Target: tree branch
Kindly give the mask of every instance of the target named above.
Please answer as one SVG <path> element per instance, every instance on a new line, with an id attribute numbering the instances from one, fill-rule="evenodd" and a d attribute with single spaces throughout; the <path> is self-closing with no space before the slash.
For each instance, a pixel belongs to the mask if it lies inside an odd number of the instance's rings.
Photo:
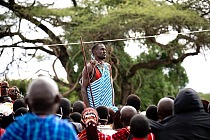
<path id="1" fill-rule="evenodd" d="M 12 55 L 12 59 L 7 65 L 4 71 L 0 73 L 0 75 L 2 75 L 9 71 L 9 66 L 11 66 L 14 61 L 16 61 L 14 58 L 14 49 L 13 47 Z"/>
<path id="2" fill-rule="evenodd" d="M 12 11 L 18 16 L 27 20 L 34 24 L 42 30 L 49 36 L 52 41 L 52 44 L 63 44 L 62 42 L 59 37 L 54 34 L 50 29 L 35 18 L 29 13 L 27 7 L 25 7 L 18 5 L 15 3 L 6 3 L 6 2 L 1 0 L 0 2 L 0 6 L 1 5 L 7 8 Z M 59 60 L 63 60 L 61 62 L 64 67 L 68 61 L 68 56 L 65 45 L 57 47 L 58 46 L 50 47 L 53 49 L 54 53 L 55 54 L 56 54 L 59 59 Z"/>
<path id="3" fill-rule="evenodd" d="M 163 59 L 151 60 L 147 62 L 138 63 L 134 65 L 130 68 L 129 72 L 126 77 L 129 78 L 131 78 L 134 74 L 135 76 L 135 74 L 137 70 L 145 68 L 150 69 L 155 69 L 159 67 L 164 65 L 165 66 L 169 64 L 176 64 L 182 62 L 186 57 L 191 56 L 198 55 L 199 52 L 200 54 L 200 50 L 201 46 L 197 45 L 196 51 L 191 53 L 182 54 L 179 58 L 175 59 L 167 58 L 168 59 Z"/>
<path id="4" fill-rule="evenodd" d="M 29 50 L 29 49 L 33 49 L 37 50 L 38 49 L 50 54 L 51 55 L 55 55 L 54 52 L 51 51 L 42 47 L 36 46 L 38 47 L 29 47 L 21 46 L 15 43 L 11 45 L 1 45 L 0 48 L 12 48 L 10 47 L 15 48 L 19 48 Z M 19 41 L 18 43 L 20 43 Z"/>
<path id="5" fill-rule="evenodd" d="M 79 82 L 81 75 L 81 73 L 79 74 L 80 76 L 78 76 L 77 81 L 75 83 L 71 88 L 70 86 L 70 90 L 62 94 L 64 97 L 68 96 L 71 92 L 75 90 Z"/>
<path id="6" fill-rule="evenodd" d="M 77 7 L 77 3 L 76 0 L 72 0 L 74 7 Z"/>
<path id="7" fill-rule="evenodd" d="M 6 37 L 7 36 L 11 36 L 9 37 L 14 36 L 19 34 L 16 32 L 12 33 L 11 31 L 10 33 L 10 25 L 9 28 L 6 28 L 5 31 L 0 31 L 0 39 Z"/>

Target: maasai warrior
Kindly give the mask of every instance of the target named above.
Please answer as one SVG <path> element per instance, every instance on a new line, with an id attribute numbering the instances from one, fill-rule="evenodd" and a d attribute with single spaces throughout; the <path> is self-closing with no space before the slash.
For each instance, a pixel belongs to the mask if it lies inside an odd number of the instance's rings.
<path id="1" fill-rule="evenodd" d="M 87 107 L 93 107 L 95 108 L 99 106 L 105 106 L 109 108 L 111 108 L 116 111 L 117 109 L 118 108 L 114 106 L 114 92 L 112 82 L 112 73 L 110 64 L 107 63 L 103 61 L 106 57 L 106 48 L 104 44 L 97 44 L 93 45 L 92 50 L 91 61 L 84 68 L 82 72 L 82 85 L 81 90 L 83 98 L 83 100 Z M 91 83 L 89 86 L 89 82 Z"/>
<path id="2" fill-rule="evenodd" d="M 78 139 L 81 140 L 111 140 L 111 136 L 110 136 L 98 131 L 97 129 L 98 119 L 99 119 L 98 114 L 96 110 L 92 108 L 85 108 L 83 112 L 82 113 L 82 120 L 81 120 L 83 127 L 84 125 L 84 130 L 78 134 Z"/>

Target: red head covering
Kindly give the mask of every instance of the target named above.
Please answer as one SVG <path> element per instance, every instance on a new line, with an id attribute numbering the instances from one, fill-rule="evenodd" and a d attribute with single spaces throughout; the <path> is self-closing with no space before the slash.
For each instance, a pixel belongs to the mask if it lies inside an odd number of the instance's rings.
<path id="1" fill-rule="evenodd" d="M 83 112 L 82 113 L 82 122 L 87 128 L 87 126 L 92 124 L 93 125 L 97 125 L 98 121 L 98 114 L 96 110 L 92 108 L 88 107 L 90 108 L 85 108 Z"/>

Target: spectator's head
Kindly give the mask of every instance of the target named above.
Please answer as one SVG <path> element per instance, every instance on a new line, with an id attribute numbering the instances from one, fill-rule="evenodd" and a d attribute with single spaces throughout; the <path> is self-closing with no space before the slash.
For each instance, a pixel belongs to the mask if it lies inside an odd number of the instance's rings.
<path id="1" fill-rule="evenodd" d="M 98 120 L 98 114 L 96 110 L 92 108 L 85 108 L 83 112 L 82 113 L 82 119 L 81 121 L 86 130 L 87 140 L 98 140 L 98 132 L 97 128 Z"/>
<path id="2" fill-rule="evenodd" d="M 17 109 L 14 114 L 14 117 L 21 116 L 27 113 L 28 111 L 28 109 L 24 107 L 21 107 Z"/>
<path id="3" fill-rule="evenodd" d="M 18 97 L 18 93 L 19 95 L 20 93 L 19 89 L 15 86 L 10 88 L 9 88 L 8 92 L 8 96 L 12 98 L 11 99 L 15 101 Z"/>
<path id="4" fill-rule="evenodd" d="M 174 113 L 177 114 L 190 112 L 195 111 L 204 111 L 202 102 L 201 101 L 201 100 L 198 95 L 196 91 L 190 88 L 186 88 L 181 90 L 180 90 L 178 94 L 177 95 L 176 99 L 174 101 Z"/>
<path id="5" fill-rule="evenodd" d="M 125 127 L 130 125 L 130 120 L 136 113 L 137 115 L 137 111 L 134 107 L 130 106 L 123 106 L 121 110 L 120 111 L 121 118 L 120 118 L 123 125 Z"/>
<path id="6" fill-rule="evenodd" d="M 74 112 L 70 114 L 70 117 L 74 122 L 81 123 L 81 118 L 82 118 L 81 114 L 77 112 Z"/>
<path id="7" fill-rule="evenodd" d="M 22 107 L 26 107 L 25 108 L 27 107 L 25 103 L 24 99 L 16 99 L 13 104 L 13 110 L 14 112 L 18 109 Z"/>
<path id="8" fill-rule="evenodd" d="M 70 112 L 71 114 L 71 104 L 69 100 L 70 99 L 65 98 L 61 98 L 60 101 L 59 109 L 58 109 L 57 113 L 62 115 L 63 117 L 61 118 L 69 118 Z"/>
<path id="9" fill-rule="evenodd" d="M 1 95 L 2 96 L 8 96 L 8 93 L 9 85 L 7 81 L 4 81 L 0 82 L 1 93 L 0 91 Z"/>
<path id="10" fill-rule="evenodd" d="M 106 125 L 108 123 L 109 111 L 107 107 L 105 106 L 100 106 L 96 108 L 99 118 L 99 123 L 102 125 Z"/>
<path id="11" fill-rule="evenodd" d="M 133 116 L 130 122 L 130 130 L 131 136 L 132 134 L 134 138 L 143 138 L 147 137 L 147 136 L 150 132 L 149 122 L 146 116 L 141 114 L 135 114 L 137 115 Z"/>
<path id="12" fill-rule="evenodd" d="M 158 119 L 157 106 L 155 105 L 149 105 L 146 110 L 146 117 L 149 119 L 156 121 L 158 121 Z"/>
<path id="13" fill-rule="evenodd" d="M 73 105 L 73 112 L 79 112 L 81 115 L 83 111 L 86 107 L 83 101 L 76 101 Z"/>
<path id="14" fill-rule="evenodd" d="M 123 128 L 122 121 L 121 123 L 120 117 L 121 119 L 120 112 L 121 108 L 118 108 L 120 109 L 116 111 L 114 115 L 113 122 L 113 129 L 115 129 L 115 130 Z"/>
<path id="15" fill-rule="evenodd" d="M 139 111 L 141 106 L 141 102 L 140 98 L 136 95 L 135 94 L 131 94 L 127 97 L 126 102 L 125 106 L 126 105 L 132 106 L 138 111 Z"/>
<path id="16" fill-rule="evenodd" d="M 108 108 L 109 112 L 108 124 L 113 124 L 114 120 L 115 112 L 112 108 Z"/>
<path id="17" fill-rule="evenodd" d="M 165 97 L 161 99 L 160 99 L 157 106 L 157 110 L 159 119 L 162 120 L 167 117 L 172 115 L 173 113 L 174 100 L 170 99 L 172 98 Z"/>
<path id="18" fill-rule="evenodd" d="M 205 111 L 206 112 L 208 113 L 208 106 L 209 102 L 206 100 L 203 99 L 201 100 Z"/>
<path id="19" fill-rule="evenodd" d="M 30 107 L 35 114 L 40 115 L 45 115 L 56 114 L 56 112 L 58 109 L 60 101 L 59 92 L 58 87 L 54 80 L 44 76 L 41 76 L 31 82 L 28 88 L 28 94 L 26 97 L 26 102 Z"/>

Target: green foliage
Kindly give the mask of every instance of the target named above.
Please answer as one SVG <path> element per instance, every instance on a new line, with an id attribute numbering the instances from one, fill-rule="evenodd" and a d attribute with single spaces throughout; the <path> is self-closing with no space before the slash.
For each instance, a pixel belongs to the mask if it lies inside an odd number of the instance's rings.
<path id="1" fill-rule="evenodd" d="M 207 21 L 191 9 L 184 9 L 177 5 L 169 5 L 164 2 L 157 2 L 150 0 L 138 0 L 116 1 L 112 3 L 108 0 L 102 0 L 98 3 L 96 3 L 87 1 L 86 7 L 82 8 L 84 9 L 76 12 L 80 16 L 72 16 L 72 22 L 79 23 L 72 28 L 66 28 L 66 34 L 70 42 L 78 40 L 79 36 L 82 36 L 85 41 L 90 40 L 125 38 L 130 30 L 144 34 L 146 33 L 152 35 L 163 33 L 168 31 L 168 27 L 171 26 L 175 31 L 179 27 L 183 28 L 182 29 L 190 27 L 191 30 L 206 29 Z M 129 80 L 132 84 L 135 93 L 141 97 L 143 104 L 143 110 L 150 104 L 157 104 L 159 99 L 165 96 L 175 96 L 179 88 L 183 88 L 188 81 L 186 73 L 181 64 L 175 65 L 171 64 L 166 66 L 164 64 L 153 70 L 142 69 L 138 72 Z M 114 83 L 116 98 L 116 104 L 120 103 L 123 83 L 125 76 L 133 65 L 140 62 L 146 62 L 157 59 L 165 59 L 169 57 L 169 52 L 173 51 L 173 57 L 179 56 L 183 53 L 182 49 L 186 47 L 182 45 L 176 40 L 172 42 L 165 48 L 161 47 L 154 43 L 144 40 L 142 44 L 146 45 L 148 50 L 139 55 L 136 60 L 131 58 L 124 50 L 125 43 L 120 42 L 108 44 L 114 48 L 113 54 L 119 63 L 114 65 L 118 68 L 118 76 Z M 113 68 L 113 77 L 117 74 Z M 76 49 L 72 48 L 72 53 L 76 51 Z"/>
<path id="2" fill-rule="evenodd" d="M 208 94 L 198 93 L 199 97 L 204 100 L 206 100 L 210 102 L 210 94 Z"/>
<path id="3" fill-rule="evenodd" d="M 23 79 L 18 79 L 16 80 L 7 80 L 9 84 L 10 87 L 15 86 L 17 86 L 22 94 L 25 95 L 26 95 L 27 88 L 29 84 L 31 81 L 32 80 L 25 80 L 27 79 L 21 80 Z M 69 88 L 61 85 L 62 84 L 57 83 L 59 88 L 59 90 L 61 94 L 66 92 L 70 89 Z M 68 96 L 69 100 L 73 103 L 74 102 L 79 98 L 76 92 L 73 92 L 69 98 Z"/>
<path id="4" fill-rule="evenodd" d="M 40 54 L 36 55 L 35 57 L 38 62 L 44 61 L 46 59 L 45 56 L 46 55 Z"/>
<path id="5" fill-rule="evenodd" d="M 30 80 L 23 79 L 25 80 L 20 79 L 18 80 L 8 80 L 9 85 L 10 87 L 17 86 L 19 89 L 21 94 L 25 95 L 26 94 L 26 90 L 30 81 Z"/>
<path id="6" fill-rule="evenodd" d="M 142 110 L 144 110 L 146 109 L 148 105 L 155 104 L 156 106 L 158 102 L 162 97 L 171 96 L 175 97 L 175 96 L 178 91 L 178 87 L 174 86 L 172 82 L 168 80 L 163 72 L 162 68 L 160 68 L 156 70 L 141 70 L 142 80 L 142 84 L 140 88 L 136 90 L 136 94 L 141 98 L 142 102 Z"/>
<path id="7" fill-rule="evenodd" d="M 77 29 L 71 32 L 72 37 L 78 36 L 78 33 L 88 35 L 92 34 L 92 36 L 99 32 L 103 33 L 108 31 L 109 35 L 115 34 L 115 38 L 123 35 L 131 29 L 135 31 L 141 31 L 148 27 L 153 28 L 164 28 L 168 26 L 174 26 L 178 25 L 188 27 L 194 27 L 194 29 L 198 29 L 202 28 L 206 24 L 206 20 L 202 18 L 195 12 L 191 10 L 187 9 L 185 10 L 177 8 L 177 6 L 165 4 L 147 0 L 138 0 L 136 1 L 130 1 L 117 5 L 116 8 L 110 9 L 106 9 L 109 14 L 103 14 L 105 13 L 100 14 L 98 13 L 96 14 L 92 11 L 85 10 L 89 7 L 87 7 L 79 12 L 79 16 L 72 17 L 72 21 L 78 23 Z M 85 14 L 81 13 L 85 12 Z"/>
<path id="8" fill-rule="evenodd" d="M 169 28 L 181 32 L 184 30 L 194 30 L 209 29 L 210 25 L 208 19 L 201 16 L 197 10 L 202 7 L 191 8 L 199 2 L 194 0 L 192 6 L 189 1 L 179 4 L 169 4 L 164 1 L 144 0 L 102 0 L 98 1 L 82 0 L 79 6 L 75 7 L 59 9 L 55 9 L 39 4 L 35 6 L 24 8 L 17 7 L 20 13 L 27 13 L 27 16 L 47 21 L 55 26 L 61 26 L 65 32 L 64 39 L 62 36 L 62 40 L 70 43 L 79 41 L 81 35 L 84 41 L 114 39 L 121 38 L 125 38 L 129 36 L 131 31 L 134 33 L 139 33 L 144 36 L 155 35 L 163 33 L 168 33 Z M 117 76 L 114 83 L 116 98 L 116 104 L 120 104 L 125 82 L 130 83 L 134 93 L 140 96 L 142 100 L 142 109 L 146 109 L 149 104 L 157 104 L 158 100 L 165 96 L 175 96 L 178 89 L 184 87 L 188 80 L 185 70 L 180 63 L 175 65 L 171 63 L 167 65 L 163 63 L 154 68 L 147 69 L 145 68 L 140 68 L 133 77 L 126 77 L 130 72 L 131 67 L 139 63 L 147 63 L 151 61 L 180 57 L 187 50 L 196 48 L 198 43 L 201 47 L 206 47 L 210 42 L 210 37 L 208 33 L 199 34 L 178 36 L 175 40 L 164 46 L 156 42 L 154 38 L 141 39 L 139 45 L 147 47 L 146 51 L 141 53 L 135 60 L 124 51 L 125 44 L 123 41 L 106 43 L 108 56 L 107 61 L 115 60 L 117 61 L 113 64 L 113 77 Z M 69 60 L 63 64 L 68 76 L 68 80 L 71 85 L 75 85 L 79 77 L 84 66 L 84 63 L 80 45 L 70 45 L 67 49 Z M 73 102 L 79 98 L 79 84 L 74 92 L 71 93 L 69 98 Z M 91 55 L 90 48 L 91 44 L 85 45 L 85 50 L 88 61 Z M 16 81 L 17 87 L 26 87 L 27 81 L 24 82 Z M 58 86 L 62 94 L 63 93 L 69 90 L 68 87 Z M 12 19 L 16 18 L 17 15 L 8 13 L 8 17 Z M 38 61 L 42 61 L 45 57 L 41 55 L 37 56 Z M 0 15 L 0 20 L 5 19 L 5 15 Z M 64 17 L 68 19 L 68 23 L 62 20 Z M 74 71 L 74 66 L 78 66 L 78 71 Z M 183 44 L 179 42 L 189 42 L 189 44 Z M 59 51 L 54 54 L 59 55 Z"/>

